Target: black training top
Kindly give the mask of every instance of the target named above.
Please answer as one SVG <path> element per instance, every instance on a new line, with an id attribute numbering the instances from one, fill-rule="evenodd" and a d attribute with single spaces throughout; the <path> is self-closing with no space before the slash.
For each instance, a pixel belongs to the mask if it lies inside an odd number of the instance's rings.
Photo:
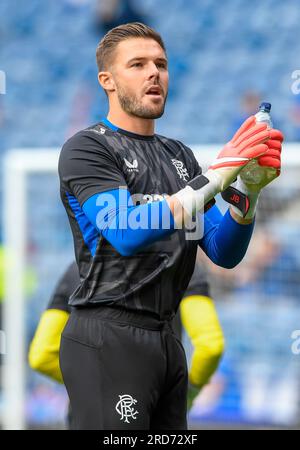
<path id="1" fill-rule="evenodd" d="M 152 136 L 143 136 L 109 126 L 106 122 L 101 122 L 77 133 L 64 144 L 59 158 L 59 171 L 61 191 L 61 197 L 69 219 L 74 241 L 76 260 L 79 268 L 81 283 L 70 299 L 70 306 L 87 306 L 103 303 L 120 306 L 124 308 L 150 312 L 162 319 L 167 319 L 174 315 L 189 283 L 194 267 L 198 241 L 186 239 L 186 230 L 178 230 L 169 236 L 148 246 L 143 250 L 129 257 L 120 255 L 88 220 L 82 209 L 84 202 L 93 195 L 114 189 L 125 188 L 133 195 L 146 201 L 154 201 L 175 193 L 186 186 L 188 182 L 201 173 L 201 169 L 192 151 L 180 142 L 156 134 Z"/>
<path id="2" fill-rule="evenodd" d="M 80 281 L 77 263 L 75 261 L 71 264 L 70 264 L 64 273 L 60 278 L 51 297 L 47 309 L 57 309 L 69 312 L 72 310 L 68 304 L 69 298 L 80 283 Z M 209 287 L 209 282 L 208 284 L 206 273 L 200 265 L 196 263 L 194 271 L 186 292 L 185 291 L 184 297 L 195 295 L 206 296 L 210 296 Z M 176 316 L 177 319 L 174 326 L 181 330 L 180 317 L 178 313 Z"/>
<path id="3" fill-rule="evenodd" d="M 67 269 L 58 281 L 54 290 L 51 296 L 47 309 L 57 309 L 65 311 L 70 313 L 70 307 L 68 304 L 69 298 L 80 283 L 80 281 L 77 263 L 75 261 L 69 265 Z"/>

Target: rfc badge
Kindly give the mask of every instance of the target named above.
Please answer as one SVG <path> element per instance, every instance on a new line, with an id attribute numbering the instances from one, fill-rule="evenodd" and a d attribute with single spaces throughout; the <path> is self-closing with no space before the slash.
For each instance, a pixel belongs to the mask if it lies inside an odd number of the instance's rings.
<path id="1" fill-rule="evenodd" d="M 171 161 L 175 167 L 180 178 L 184 180 L 184 181 L 188 181 L 187 180 L 186 178 L 190 178 L 189 174 L 188 174 L 187 170 L 184 166 L 184 165 L 181 161 L 176 159 L 172 159 Z"/>
<path id="2" fill-rule="evenodd" d="M 121 422 L 122 420 L 127 423 L 130 423 L 128 419 L 136 419 L 136 415 L 138 414 L 138 411 L 135 411 L 133 405 L 137 404 L 137 400 L 133 399 L 133 397 L 127 394 L 125 395 L 119 395 L 120 400 L 118 402 L 115 408 L 119 415 L 121 416 L 120 418 Z"/>

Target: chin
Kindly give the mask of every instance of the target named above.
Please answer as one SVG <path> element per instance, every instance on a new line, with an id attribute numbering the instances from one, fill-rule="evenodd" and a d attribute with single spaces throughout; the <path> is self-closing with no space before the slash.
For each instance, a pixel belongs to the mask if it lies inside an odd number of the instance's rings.
<path id="1" fill-rule="evenodd" d="M 160 110 L 158 111 L 147 111 L 147 112 L 140 115 L 140 117 L 144 118 L 145 119 L 157 119 L 163 116 L 164 110 Z"/>
<path id="2" fill-rule="evenodd" d="M 148 109 L 146 106 L 142 112 L 141 110 L 142 114 L 140 116 L 147 119 L 157 119 L 161 117 L 164 113 L 164 106 L 160 106 L 159 108 L 157 107 L 158 108 L 149 107 Z"/>

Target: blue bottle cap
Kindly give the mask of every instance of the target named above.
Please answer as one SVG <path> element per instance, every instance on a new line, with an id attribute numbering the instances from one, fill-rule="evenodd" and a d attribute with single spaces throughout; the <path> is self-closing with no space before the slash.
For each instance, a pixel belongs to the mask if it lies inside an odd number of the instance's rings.
<path id="1" fill-rule="evenodd" d="M 271 104 L 266 102 L 262 102 L 259 107 L 259 111 L 269 112 L 267 113 L 269 113 L 271 109 Z"/>

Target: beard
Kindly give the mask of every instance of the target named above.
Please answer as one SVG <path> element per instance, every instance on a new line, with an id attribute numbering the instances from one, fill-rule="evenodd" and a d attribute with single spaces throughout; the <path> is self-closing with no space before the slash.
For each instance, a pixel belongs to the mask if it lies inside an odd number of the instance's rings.
<path id="1" fill-rule="evenodd" d="M 158 119 L 163 115 L 167 98 L 167 94 L 164 99 L 163 103 L 158 105 L 148 106 L 143 105 L 134 94 L 129 94 L 124 91 L 118 84 L 117 87 L 117 93 L 119 102 L 123 110 L 129 114 L 133 116 L 139 117 L 145 119 Z"/>

